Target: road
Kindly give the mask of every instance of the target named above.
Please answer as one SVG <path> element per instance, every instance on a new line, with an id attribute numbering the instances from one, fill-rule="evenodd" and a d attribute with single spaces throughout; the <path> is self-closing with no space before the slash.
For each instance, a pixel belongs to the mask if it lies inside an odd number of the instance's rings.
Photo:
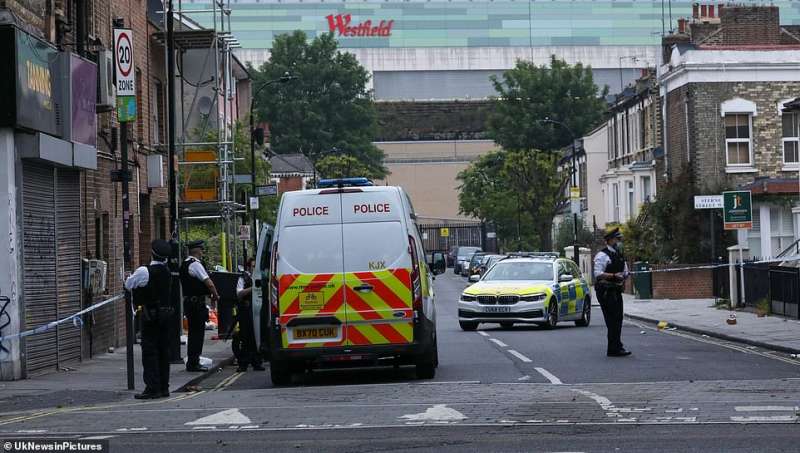
<path id="1" fill-rule="evenodd" d="M 478 332 L 461 332 L 456 319 L 456 299 L 467 283 L 450 272 L 436 279 L 440 365 L 435 380 L 417 381 L 411 368 L 318 371 L 299 377 L 291 388 L 272 388 L 265 373 L 226 369 L 202 383 L 203 390 L 153 402 L 130 401 L 0 414 L 0 439 L 9 436 L 57 436 L 109 438 L 114 452 L 154 450 L 187 451 L 454 451 L 653 451 L 744 452 L 799 451 L 798 424 L 800 409 L 800 362 L 781 354 L 675 331 L 659 331 L 648 325 L 626 321 L 622 339 L 634 355 L 624 358 L 605 357 L 605 329 L 599 307 L 593 310 L 593 323 L 586 329 L 567 322 L 550 332 L 532 326 L 507 329 L 485 324 Z"/>

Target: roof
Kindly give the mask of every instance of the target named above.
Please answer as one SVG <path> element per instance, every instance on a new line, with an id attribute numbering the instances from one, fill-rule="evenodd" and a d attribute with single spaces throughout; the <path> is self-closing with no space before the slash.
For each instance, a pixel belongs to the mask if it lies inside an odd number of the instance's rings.
<path id="1" fill-rule="evenodd" d="M 784 194 L 791 194 L 798 193 L 799 186 L 797 178 L 772 178 L 760 177 L 751 182 L 739 187 L 739 189 L 746 190 L 750 190 L 753 195 Z"/>
<path id="2" fill-rule="evenodd" d="M 783 112 L 784 111 L 791 112 L 795 112 L 800 111 L 800 97 L 784 104 Z"/>
<path id="3" fill-rule="evenodd" d="M 290 154 L 275 155 L 269 160 L 272 167 L 271 172 L 273 174 L 314 174 L 314 165 L 304 154 L 300 153 Z"/>

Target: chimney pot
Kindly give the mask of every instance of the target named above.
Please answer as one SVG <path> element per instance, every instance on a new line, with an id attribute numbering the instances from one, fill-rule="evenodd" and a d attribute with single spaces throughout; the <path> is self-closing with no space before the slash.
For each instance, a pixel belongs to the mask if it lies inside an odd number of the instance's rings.
<path id="1" fill-rule="evenodd" d="M 678 21 L 678 29 L 679 33 L 685 33 L 686 31 L 686 19 L 684 18 L 680 18 Z"/>
<path id="2" fill-rule="evenodd" d="M 694 3 L 692 6 L 692 17 L 696 19 L 699 18 L 699 5 L 698 3 Z"/>
<path id="3" fill-rule="evenodd" d="M 704 4 L 700 6 L 700 14 L 701 18 L 708 18 L 707 5 Z"/>
<path id="4" fill-rule="evenodd" d="M 713 5 L 709 5 L 708 8 L 708 14 L 709 18 L 715 18 L 715 6 Z"/>

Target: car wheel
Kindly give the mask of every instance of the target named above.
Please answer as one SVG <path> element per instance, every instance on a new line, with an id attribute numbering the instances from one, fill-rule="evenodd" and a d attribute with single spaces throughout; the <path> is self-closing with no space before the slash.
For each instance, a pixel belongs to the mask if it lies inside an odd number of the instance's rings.
<path id="1" fill-rule="evenodd" d="M 591 319 L 591 300 L 587 297 L 584 302 L 581 319 L 575 321 L 576 326 L 585 327 L 589 326 Z"/>
<path id="2" fill-rule="evenodd" d="M 543 326 L 547 329 L 551 329 L 555 328 L 558 322 L 558 306 L 557 302 L 553 300 L 549 305 L 548 310 L 548 314 L 546 322 Z"/>
<path id="3" fill-rule="evenodd" d="M 514 324 L 513 322 L 501 322 L 500 325 L 502 328 L 507 329 L 513 328 Z"/>
<path id="4" fill-rule="evenodd" d="M 473 331 L 477 330 L 479 324 L 478 322 L 468 321 L 459 321 L 459 324 L 462 330 L 467 331 Z"/>
<path id="5" fill-rule="evenodd" d="M 292 375 L 290 368 L 289 363 L 285 361 L 278 361 L 274 360 L 270 362 L 270 372 L 271 380 L 274 386 L 285 386 L 290 384 Z"/>
<path id="6" fill-rule="evenodd" d="M 425 354 L 422 355 L 416 365 L 416 375 L 418 379 L 432 379 L 435 377 L 436 371 L 438 352 L 436 337 L 434 336 L 431 344 Z"/>

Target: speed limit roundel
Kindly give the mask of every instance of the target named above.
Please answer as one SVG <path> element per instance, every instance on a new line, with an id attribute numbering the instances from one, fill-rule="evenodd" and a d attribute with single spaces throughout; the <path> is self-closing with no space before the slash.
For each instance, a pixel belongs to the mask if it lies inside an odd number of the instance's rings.
<path id="1" fill-rule="evenodd" d="M 133 68 L 133 57 L 132 30 L 128 29 L 114 29 L 115 39 L 115 60 L 117 84 L 117 96 L 135 96 L 135 84 Z"/>

